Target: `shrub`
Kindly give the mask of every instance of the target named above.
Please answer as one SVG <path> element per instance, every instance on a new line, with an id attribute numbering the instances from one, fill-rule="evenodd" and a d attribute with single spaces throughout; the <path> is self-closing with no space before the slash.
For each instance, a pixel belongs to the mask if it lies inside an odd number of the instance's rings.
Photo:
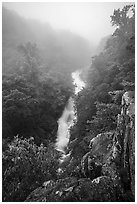
<path id="1" fill-rule="evenodd" d="M 20 139 L 17 135 L 11 143 L 9 143 L 7 148 L 6 149 L 3 153 L 3 201 L 9 202 L 10 201 L 16 201 L 20 202 L 25 200 L 28 195 L 35 189 L 41 185 L 45 180 L 56 179 L 56 171 L 58 167 L 58 163 L 57 154 L 56 150 L 54 150 L 52 145 L 51 145 L 47 148 L 42 145 L 38 146 L 34 143 L 33 138 L 27 139 Z"/>

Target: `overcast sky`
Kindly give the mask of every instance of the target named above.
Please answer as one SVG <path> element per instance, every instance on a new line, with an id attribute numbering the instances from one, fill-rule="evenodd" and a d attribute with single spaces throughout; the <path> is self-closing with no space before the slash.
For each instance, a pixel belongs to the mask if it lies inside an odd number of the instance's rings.
<path id="1" fill-rule="evenodd" d="M 113 10 L 119 8 L 123 8 L 123 6 L 128 4 L 130 3 L 124 2 L 104 2 L 106 3 L 100 2 L 95 2 L 97 3 L 91 2 L 82 2 L 80 3 L 76 2 L 69 3 L 71 2 L 54 2 L 56 3 L 51 2 L 35 3 L 37 2 L 26 3 L 28 2 L 22 3 L 24 2 L 10 3 L 6 2 L 2 5 L 9 9 L 14 10 L 19 14 L 24 17 L 27 18 L 32 18 L 41 20 L 41 21 L 50 23 L 54 28 L 60 29 L 66 29 L 79 34 L 85 37 L 89 40 L 94 43 L 98 43 L 102 37 L 106 36 L 112 33 L 114 29 L 111 25 L 110 20 L 110 15 L 114 14 L 113 13 Z"/>

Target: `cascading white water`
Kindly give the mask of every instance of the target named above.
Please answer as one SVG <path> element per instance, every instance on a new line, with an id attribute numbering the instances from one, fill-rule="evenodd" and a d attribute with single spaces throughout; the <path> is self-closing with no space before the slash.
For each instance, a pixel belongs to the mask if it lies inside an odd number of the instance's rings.
<path id="1" fill-rule="evenodd" d="M 57 133 L 56 148 L 57 150 L 62 152 L 65 153 L 65 149 L 67 146 L 69 142 L 70 136 L 70 129 L 74 124 L 75 119 L 76 121 L 76 115 L 74 105 L 74 101 L 72 97 L 70 97 L 66 106 L 64 110 L 62 115 L 58 121 L 58 129 Z M 80 70 L 77 71 L 72 73 L 72 76 L 73 82 L 75 86 L 75 94 L 79 94 L 77 93 L 82 90 L 83 87 L 85 87 L 85 83 L 81 80 L 80 76 L 81 72 Z"/>
<path id="2" fill-rule="evenodd" d="M 84 88 L 82 87 L 86 87 L 85 86 L 84 80 L 83 82 L 81 78 L 80 79 L 80 75 L 82 71 L 83 70 L 78 70 L 72 73 L 73 84 L 75 85 L 75 93 L 76 95 Z"/>
<path id="3" fill-rule="evenodd" d="M 58 121 L 58 128 L 56 144 L 56 149 L 60 151 L 64 152 L 64 150 L 68 143 L 69 142 L 70 134 L 69 130 L 72 125 L 73 125 L 74 121 L 74 112 L 75 114 L 74 107 L 74 102 L 72 98 L 72 96 L 68 101 L 68 103 L 65 108 L 61 117 Z"/>

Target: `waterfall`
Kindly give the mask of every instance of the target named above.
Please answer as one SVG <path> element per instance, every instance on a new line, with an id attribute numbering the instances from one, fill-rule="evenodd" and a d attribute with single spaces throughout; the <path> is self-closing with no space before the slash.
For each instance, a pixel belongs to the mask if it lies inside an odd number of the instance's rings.
<path id="1" fill-rule="evenodd" d="M 81 78 L 80 77 L 81 72 L 82 74 L 82 70 L 78 70 L 72 73 L 73 84 L 75 85 L 75 93 L 76 95 L 84 88 L 82 87 L 86 87 L 85 86 L 84 80 L 83 82 Z"/>
<path id="2" fill-rule="evenodd" d="M 56 145 L 56 149 L 63 152 L 65 151 L 65 146 L 66 148 L 69 141 L 70 135 L 70 131 L 69 131 L 71 126 L 73 125 L 74 121 L 74 116 L 75 118 L 74 113 L 75 115 L 74 106 L 74 102 L 71 96 L 68 101 L 68 103 L 65 108 L 62 115 L 58 121 L 58 127 L 57 136 Z"/>
<path id="3" fill-rule="evenodd" d="M 74 124 L 75 119 L 76 121 L 76 115 L 74 105 L 74 99 L 71 97 L 70 97 L 66 106 L 61 117 L 59 118 L 58 123 L 58 127 L 56 143 L 56 149 L 59 151 L 63 152 L 65 155 L 65 149 L 66 149 L 69 142 L 70 136 L 70 129 Z M 85 83 L 81 80 L 80 76 L 81 72 L 81 70 L 77 70 L 77 71 L 72 73 L 73 84 L 75 85 L 75 94 L 79 94 L 77 93 L 82 90 L 83 87 L 85 87 Z"/>

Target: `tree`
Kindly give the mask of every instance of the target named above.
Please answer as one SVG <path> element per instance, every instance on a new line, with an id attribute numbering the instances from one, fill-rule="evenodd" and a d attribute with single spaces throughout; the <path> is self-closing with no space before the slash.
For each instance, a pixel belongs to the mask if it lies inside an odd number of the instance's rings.
<path id="1" fill-rule="evenodd" d="M 27 138 L 33 136 L 37 144 L 41 144 L 41 141 L 47 145 L 48 140 L 55 141 L 57 129 L 57 120 L 61 115 L 66 103 L 72 92 L 72 87 L 65 83 L 66 78 L 57 73 L 48 72 L 43 74 L 40 68 L 40 63 L 37 58 L 38 57 L 36 46 L 30 43 L 20 47 L 20 48 L 23 53 L 23 59 L 18 68 L 18 72 L 8 75 L 3 75 L 3 133 L 3 137 L 12 139 L 16 135 L 22 136 Z"/>
<path id="2" fill-rule="evenodd" d="M 116 39 L 118 42 L 118 47 L 117 51 L 119 51 L 119 57 L 118 59 L 123 62 L 128 59 L 132 57 L 135 52 L 135 5 L 127 5 L 121 10 L 119 9 L 114 11 L 113 15 L 111 17 L 111 22 L 113 26 L 116 26 L 116 29 L 113 35 Z"/>
<path id="3" fill-rule="evenodd" d="M 116 27 L 113 35 L 108 38 L 106 45 L 103 51 L 98 55 L 92 57 L 92 63 L 85 75 L 87 76 L 86 84 L 86 88 L 79 94 L 77 99 L 76 108 L 78 112 L 77 123 L 73 128 L 71 138 L 73 139 L 78 138 L 76 146 L 80 146 L 80 141 L 88 135 L 95 136 L 102 131 L 106 131 L 115 129 L 116 125 L 116 116 L 120 110 L 121 98 L 123 91 L 134 90 L 135 72 L 135 9 L 135 5 L 127 5 L 122 9 L 116 9 L 111 17 L 111 21 L 112 25 Z M 110 96 L 110 92 L 114 92 L 121 93 L 117 99 L 117 93 L 114 98 Z M 81 149 L 78 150 L 81 152 Z"/>

